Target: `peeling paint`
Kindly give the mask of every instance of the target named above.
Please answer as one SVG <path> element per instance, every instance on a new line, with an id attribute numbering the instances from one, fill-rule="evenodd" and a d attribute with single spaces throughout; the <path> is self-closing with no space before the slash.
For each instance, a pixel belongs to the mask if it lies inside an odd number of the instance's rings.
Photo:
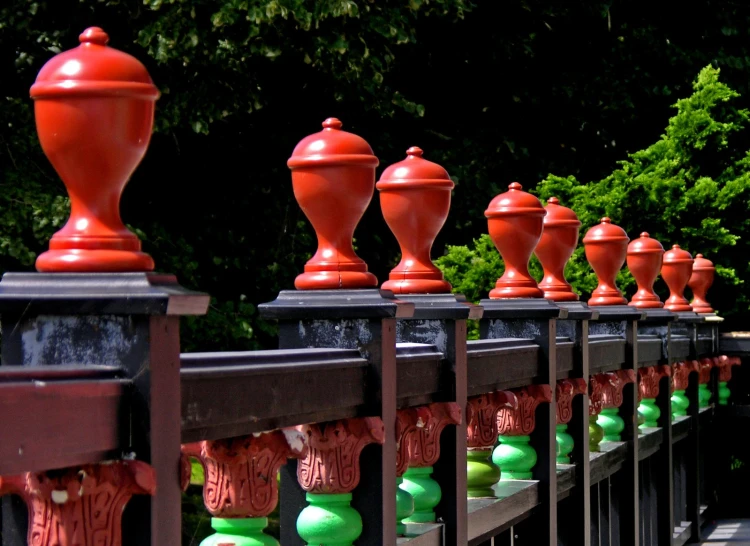
<path id="1" fill-rule="evenodd" d="M 65 504 L 68 499 L 68 495 L 67 491 L 61 490 L 51 490 L 51 499 L 54 503 L 59 504 Z"/>

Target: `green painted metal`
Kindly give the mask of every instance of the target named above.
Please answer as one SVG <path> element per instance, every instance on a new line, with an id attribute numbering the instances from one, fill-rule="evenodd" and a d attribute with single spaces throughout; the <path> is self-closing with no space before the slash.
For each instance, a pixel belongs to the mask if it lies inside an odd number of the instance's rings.
<path id="1" fill-rule="evenodd" d="M 201 546 L 213 546 L 226 545 L 230 544 L 234 546 L 279 546 L 279 542 L 274 538 L 268 535 L 263 532 L 268 523 L 267 517 L 257 517 L 255 518 L 212 518 L 211 524 L 216 533 L 208 537 L 201 542 Z"/>
<path id="2" fill-rule="evenodd" d="M 537 462 L 537 455 L 535 450 L 530 444 L 530 439 L 529 435 L 509 436 L 500 435 L 499 438 L 500 444 L 495 449 L 492 456 L 492 461 L 501 468 L 501 480 L 514 479 L 531 479 L 533 475 L 531 471 Z"/>
<path id="3" fill-rule="evenodd" d="M 728 401 L 731 395 L 731 391 L 728 387 L 728 382 L 724 381 L 720 381 L 718 387 L 718 401 L 719 405 L 724 406 L 728 405 Z"/>
<path id="4" fill-rule="evenodd" d="M 590 452 L 599 452 L 600 450 L 599 444 L 603 440 L 604 436 L 604 431 L 601 426 L 597 422 L 597 416 L 589 416 L 589 444 Z"/>
<path id="5" fill-rule="evenodd" d="M 685 390 L 675 390 L 671 397 L 671 408 L 672 416 L 686 416 L 689 405 L 689 401 L 686 395 Z"/>
<path id="6" fill-rule="evenodd" d="M 556 427 L 556 443 L 557 447 L 556 454 L 556 462 L 559 464 L 570 464 L 570 454 L 574 448 L 574 438 L 567 432 L 568 424 L 558 424 Z"/>
<path id="7" fill-rule="evenodd" d="M 658 420 L 660 417 L 661 413 L 656 403 L 656 399 L 644 399 L 641 402 L 638 409 L 639 413 L 641 413 L 645 419 L 644 423 L 639 428 L 653 428 L 658 427 Z"/>
<path id="8" fill-rule="evenodd" d="M 495 493 L 492 487 L 500 480 L 501 474 L 500 468 L 491 460 L 492 453 L 492 449 L 477 449 L 467 451 L 467 496 L 471 498 L 482 497 L 494 497 Z"/>
<path id="9" fill-rule="evenodd" d="M 603 430 L 603 441 L 621 441 L 621 434 L 625 427 L 625 422 L 619 415 L 617 408 L 604 408 L 601 413 L 597 418 L 597 423 Z"/>
<path id="10" fill-rule="evenodd" d="M 414 500 L 414 510 L 412 515 L 403 521 L 410 523 L 430 523 L 435 522 L 435 514 L 434 509 L 441 500 L 441 490 L 439 485 L 432 477 L 433 467 L 411 468 L 410 466 L 404 474 L 403 482 L 400 487 L 410 493 Z"/>
<path id="11" fill-rule="evenodd" d="M 362 519 L 360 515 L 350 504 L 352 497 L 351 493 L 326 494 L 306 493 L 306 499 L 310 504 L 301 511 L 297 520 L 297 531 L 300 537 L 310 546 L 352 546 L 354 542 L 362 534 Z"/>
<path id="12" fill-rule="evenodd" d="M 699 384 L 699 407 L 704 408 L 709 406 L 712 395 L 708 384 Z"/>
<path id="13" fill-rule="evenodd" d="M 403 522 L 403 520 L 409 517 L 413 514 L 415 504 L 413 496 L 405 489 L 401 488 L 401 485 L 404 481 L 402 477 L 397 477 L 396 480 L 397 487 L 396 494 L 396 508 L 397 522 L 396 527 L 398 536 L 404 536 L 406 532 L 406 528 Z"/>

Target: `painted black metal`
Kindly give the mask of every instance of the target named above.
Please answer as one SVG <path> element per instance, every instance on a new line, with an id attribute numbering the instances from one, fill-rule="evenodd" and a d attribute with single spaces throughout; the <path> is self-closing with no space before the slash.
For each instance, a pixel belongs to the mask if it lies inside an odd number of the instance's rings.
<path id="1" fill-rule="evenodd" d="M 397 297 L 399 301 L 406 302 L 414 304 L 414 314 L 409 318 L 421 320 L 451 320 L 468 319 L 470 315 L 480 315 L 482 310 L 481 306 L 472 305 L 467 302 L 465 297 L 451 294 L 399 294 Z"/>
<path id="2" fill-rule="evenodd" d="M 311 291 L 291 290 L 282 290 L 276 300 L 258 306 L 259 314 L 264 318 L 283 321 L 298 320 L 322 320 L 384 318 L 388 317 L 405 318 L 411 317 L 414 312 L 414 304 L 397 299 L 390 290 L 370 289 L 357 289 L 355 290 L 315 290 Z M 280 338 L 288 337 L 280 334 Z"/>
<path id="3" fill-rule="evenodd" d="M 542 298 L 520 298 L 516 299 L 484 299 L 479 302 L 483 310 L 482 319 L 529 320 L 537 320 L 558 318 L 563 319 L 567 317 L 568 310 L 557 305 L 552 301 Z"/>

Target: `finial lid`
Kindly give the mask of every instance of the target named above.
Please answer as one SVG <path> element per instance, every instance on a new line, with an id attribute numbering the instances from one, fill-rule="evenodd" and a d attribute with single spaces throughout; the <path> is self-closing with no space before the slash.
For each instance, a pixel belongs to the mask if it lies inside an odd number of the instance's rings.
<path id="1" fill-rule="evenodd" d="M 383 172 L 379 181 L 376 186 L 379 191 L 398 188 L 427 186 L 437 188 L 453 189 L 454 185 L 447 171 L 441 166 L 423 158 L 423 150 L 417 146 L 407 149 L 407 158 L 386 168 Z"/>
<path id="2" fill-rule="evenodd" d="M 368 143 L 360 136 L 341 130 L 343 123 L 336 118 L 328 118 L 322 124 L 323 130 L 305 137 L 296 146 L 287 164 L 290 169 L 303 168 L 315 166 L 338 165 L 360 165 L 370 167 L 377 166 L 379 162 Z"/>
<path id="3" fill-rule="evenodd" d="M 702 254 L 697 254 L 694 260 L 693 271 L 715 271 L 715 267 L 713 263 L 709 260 L 705 258 Z"/>
<path id="4" fill-rule="evenodd" d="M 612 223 L 610 217 L 603 217 L 598 225 L 591 227 L 583 238 L 584 243 L 591 243 L 617 241 L 629 241 L 629 238 L 624 230 L 620 227 Z"/>
<path id="5" fill-rule="evenodd" d="M 503 216 L 545 216 L 547 212 L 540 202 L 538 198 L 529 193 L 523 191 L 521 183 L 513 182 L 508 186 L 509 190 L 496 196 L 490 203 L 488 208 L 485 212 L 485 216 L 489 218 Z"/>
<path id="6" fill-rule="evenodd" d="M 85 96 L 100 96 L 139 98 L 147 100 L 156 100 L 159 96 L 159 91 L 154 85 L 145 67 L 135 57 L 108 46 L 109 36 L 99 27 L 89 27 L 79 37 L 80 45 L 73 49 L 60 53 L 48 61 L 40 71 L 35 82 L 30 91 L 31 98 L 36 100 L 60 97 Z"/>
<path id="7" fill-rule="evenodd" d="M 576 214 L 572 209 L 561 205 L 559 199 L 555 197 L 550 197 L 547 201 L 546 209 L 547 213 L 544 219 L 544 228 L 563 226 L 571 226 L 580 227 L 581 223 Z"/>
<path id="8" fill-rule="evenodd" d="M 667 264 L 672 263 L 692 262 L 693 260 L 692 255 L 688 252 L 682 249 L 678 244 L 673 245 L 671 250 L 665 252 L 663 259 L 663 263 Z"/>
<path id="9" fill-rule="evenodd" d="M 648 232 L 642 232 L 639 238 L 632 241 L 628 246 L 627 255 L 630 256 L 638 254 L 655 253 L 664 253 L 664 248 L 658 240 L 651 238 Z"/>

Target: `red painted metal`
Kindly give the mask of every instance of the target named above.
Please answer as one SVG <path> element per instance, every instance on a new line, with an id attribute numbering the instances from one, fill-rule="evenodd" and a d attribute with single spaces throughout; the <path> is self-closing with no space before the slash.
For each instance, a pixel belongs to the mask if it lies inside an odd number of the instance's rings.
<path id="1" fill-rule="evenodd" d="M 591 228 L 583 238 L 586 256 L 598 279 L 598 285 L 587 302 L 591 306 L 623 305 L 628 303 L 616 285 L 616 277 L 625 262 L 629 238 L 623 229 L 616 225 L 612 224 L 608 217 L 603 217 L 600 224 Z"/>
<path id="2" fill-rule="evenodd" d="M 543 229 L 543 221 L 546 211 L 539 200 L 529 193 L 522 191 L 522 185 L 516 182 L 509 185 L 509 191 L 498 195 L 490 203 L 485 215 L 488 219 L 489 234 L 505 263 L 505 271 L 501 278 L 497 280 L 495 288 L 489 292 L 489 297 L 493 299 L 526 298 L 540 298 L 545 295 L 528 271 L 528 262 L 541 237 Z"/>
<path id="3" fill-rule="evenodd" d="M 496 391 L 491 393 L 473 397 L 468 400 L 467 407 L 467 447 L 471 449 L 491 449 L 496 444 L 498 433 L 498 420 L 497 415 L 500 410 L 504 408 L 517 409 L 519 404 L 516 394 L 511 391 Z"/>
<path id="4" fill-rule="evenodd" d="M 449 213 L 451 194 L 454 185 L 445 169 L 437 164 L 423 159 L 423 152 L 418 146 L 407 149 L 407 158 L 386 168 L 376 186 L 380 194 L 381 207 L 385 220 L 401 246 L 402 260 L 390 273 L 389 278 L 381 287 L 398 294 L 421 293 L 449 293 L 452 286 L 444 279 L 441 271 L 432 263 L 430 255 L 432 246 Z"/>
<path id="5" fill-rule="evenodd" d="M 543 221 L 543 232 L 535 250 L 535 254 L 539 260 L 544 270 L 544 277 L 538 287 L 544 291 L 544 297 L 553 301 L 576 301 L 580 298 L 565 279 L 564 270 L 578 243 L 579 230 L 581 223 L 574 211 L 569 208 L 560 205 L 557 198 L 551 197 L 545 208 L 547 213 Z"/>
<path id="6" fill-rule="evenodd" d="M 661 271 L 661 275 L 670 290 L 670 295 L 665 304 L 665 308 L 675 312 L 683 312 L 692 311 L 692 307 L 684 296 L 684 291 L 691 276 L 693 265 L 693 259 L 690 253 L 681 249 L 679 245 L 673 245 L 672 249 L 664 254 L 663 263 Z"/>
<path id="7" fill-rule="evenodd" d="M 497 417 L 498 425 L 498 434 L 506 436 L 519 436 L 531 434 L 535 428 L 536 408 L 542 403 L 552 403 L 552 393 L 550 385 L 533 385 L 515 390 L 514 393 L 518 400 L 518 408 L 501 408 L 498 413 Z"/>
<path id="8" fill-rule="evenodd" d="M 80 44 L 77 48 L 58 54 L 44 65 L 30 91 L 35 107 L 36 126 L 42 148 L 66 186 L 71 202 L 71 213 L 67 224 L 50 239 L 50 250 L 39 256 L 35 267 L 41 272 L 117 272 L 154 270 L 152 257 L 142 252 L 140 240 L 125 227 L 120 217 L 119 205 L 122 191 L 146 152 L 152 132 L 155 102 L 160 95 L 144 66 L 131 56 L 107 46 L 108 35 L 99 28 L 91 27 L 79 35 Z"/>
<path id="9" fill-rule="evenodd" d="M 298 143 L 287 163 L 292 172 L 292 181 L 295 198 L 315 230 L 318 241 L 317 251 L 305 266 L 304 272 L 295 279 L 295 287 L 301 290 L 373 288 L 377 286 L 377 278 L 368 271 L 366 263 L 355 254 L 352 242 L 354 231 L 372 198 L 375 185 L 375 171 L 378 161 L 368 143 L 357 135 L 341 130 L 342 124 L 338 119 L 330 118 L 323 122 L 323 130 L 308 136 Z"/>
<path id="10" fill-rule="evenodd" d="M 658 397 L 660 381 L 662 377 L 671 377 L 672 373 L 672 368 L 668 365 L 658 365 L 654 366 L 641 368 L 638 370 L 639 388 L 639 401 L 643 399 L 654 399 Z"/>
<path id="11" fill-rule="evenodd" d="M 697 254 L 694 260 L 692 272 L 687 284 L 693 293 L 694 298 L 691 304 L 692 309 L 697 313 L 714 313 L 714 310 L 706 299 L 706 294 L 712 285 L 714 280 L 715 270 L 714 264 L 709 260 L 704 258 L 702 254 Z"/>
<path id="12" fill-rule="evenodd" d="M 661 268 L 664 249 L 658 241 L 650 237 L 647 232 L 643 232 L 638 239 L 631 241 L 627 248 L 627 265 L 637 283 L 638 290 L 631 299 L 629 305 L 639 308 L 662 308 L 664 305 L 654 291 L 653 286 Z"/>
<path id="13" fill-rule="evenodd" d="M 602 408 L 617 408 L 621 406 L 623 402 L 623 390 L 626 384 L 634 383 L 636 378 L 636 374 L 635 370 L 617 370 L 613 372 L 607 372 L 600 374 L 602 390 L 601 394 L 602 398 Z"/>
<path id="14" fill-rule="evenodd" d="M 556 388 L 555 398 L 557 406 L 556 413 L 556 425 L 565 424 L 569 423 L 573 415 L 573 410 L 572 401 L 575 396 L 581 394 L 585 394 L 589 391 L 586 381 L 582 378 L 575 378 L 573 379 L 564 379 L 557 381 Z"/>
<path id="15" fill-rule="evenodd" d="M 689 373 L 696 372 L 700 373 L 700 366 L 698 361 L 694 360 L 687 360 L 674 363 L 672 366 L 672 390 L 685 390 L 688 388 L 689 380 Z"/>
<path id="16" fill-rule="evenodd" d="M 461 421 L 461 409 L 454 401 L 445 403 L 434 403 L 418 409 L 425 410 L 424 417 L 418 421 L 415 431 L 407 437 L 410 467 L 422 468 L 434 466 L 440 456 L 440 436 L 444 428 L 449 425 L 459 425 Z"/>

